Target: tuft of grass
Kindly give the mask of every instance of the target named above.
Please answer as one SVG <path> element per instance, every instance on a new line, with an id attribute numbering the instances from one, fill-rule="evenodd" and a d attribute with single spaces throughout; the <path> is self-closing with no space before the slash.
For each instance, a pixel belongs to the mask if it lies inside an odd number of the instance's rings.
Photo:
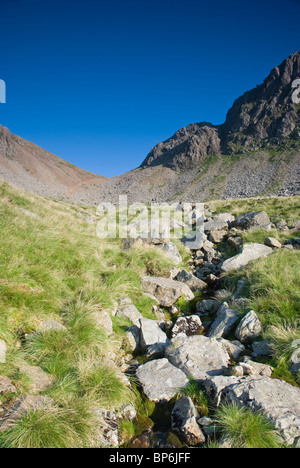
<path id="1" fill-rule="evenodd" d="M 191 398 L 201 418 L 202 416 L 208 416 L 209 412 L 209 401 L 207 395 L 203 391 L 197 381 L 191 380 L 188 385 L 184 388 L 179 390 L 177 396 L 177 400 L 185 396 Z"/>
<path id="2" fill-rule="evenodd" d="M 13 423 L 10 429 L 0 435 L 0 447 L 5 448 L 74 448 L 87 447 L 96 441 L 96 417 L 88 405 L 81 400 L 79 406 L 78 401 L 67 409 L 53 405 L 46 408 L 28 412 Z"/>
<path id="3" fill-rule="evenodd" d="M 227 441 L 232 448 L 279 448 L 280 444 L 279 438 L 272 424 L 267 420 L 263 414 L 259 412 L 255 412 L 250 409 L 233 404 L 227 404 L 219 407 L 216 412 L 215 417 L 217 424 L 217 429 L 220 433 L 221 437 Z"/>

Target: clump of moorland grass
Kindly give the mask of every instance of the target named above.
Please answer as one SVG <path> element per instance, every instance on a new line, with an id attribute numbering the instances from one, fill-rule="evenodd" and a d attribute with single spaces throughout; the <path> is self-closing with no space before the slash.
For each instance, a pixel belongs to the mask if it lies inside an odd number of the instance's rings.
<path id="1" fill-rule="evenodd" d="M 216 429 L 221 439 L 223 439 L 231 448 L 279 448 L 280 444 L 280 440 L 273 425 L 266 418 L 261 412 L 255 412 L 249 408 L 241 407 L 235 404 L 226 404 L 219 407 L 216 412 L 214 418 L 216 421 Z"/>
<path id="2" fill-rule="evenodd" d="M 33 411 L 29 411 L 12 424 L 10 429 L 0 435 L 0 447 L 5 448 L 73 448 L 88 447 L 97 443 L 97 417 L 85 400 L 78 400 L 67 408 L 52 404 L 46 408 Z"/>
<path id="3" fill-rule="evenodd" d="M 209 412 L 209 401 L 207 395 L 203 391 L 197 381 L 191 379 L 189 383 L 185 388 L 179 390 L 177 394 L 177 399 L 184 397 L 190 397 L 192 400 L 198 412 L 201 417 L 208 416 Z"/>

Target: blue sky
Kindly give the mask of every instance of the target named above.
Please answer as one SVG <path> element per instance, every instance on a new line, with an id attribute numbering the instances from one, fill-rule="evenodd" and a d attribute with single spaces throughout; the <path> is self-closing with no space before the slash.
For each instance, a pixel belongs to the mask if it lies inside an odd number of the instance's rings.
<path id="1" fill-rule="evenodd" d="M 7 104 L 0 104 L 0 122 L 14 133 L 32 141 L 59 156 L 87 170 L 107 176 L 117 175 L 139 166 L 155 143 L 168 138 L 178 129 L 192 122 L 209 121 L 216 124 L 223 123 L 227 111 L 237 97 L 263 81 L 273 67 L 280 64 L 286 57 L 299 49 L 300 0 L 217 0 L 213 1 L 191 0 L 83 0 L 0 0 L 0 33 L 1 47 L 0 76 L 7 84 Z"/>

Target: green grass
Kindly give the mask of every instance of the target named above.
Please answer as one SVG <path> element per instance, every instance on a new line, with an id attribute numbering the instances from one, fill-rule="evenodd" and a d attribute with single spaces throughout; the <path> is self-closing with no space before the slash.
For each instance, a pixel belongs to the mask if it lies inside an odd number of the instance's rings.
<path id="1" fill-rule="evenodd" d="M 259 412 L 255 412 L 250 409 L 244 407 L 240 407 L 235 404 L 227 404 L 219 407 L 215 414 L 214 419 L 217 421 L 216 428 L 221 438 L 224 438 L 231 448 L 279 448 L 280 442 L 278 437 L 272 424 L 267 420 L 263 414 Z"/>
<path id="2" fill-rule="evenodd" d="M 152 311 L 153 300 L 142 293 L 141 277 L 147 274 L 168 276 L 172 262 L 162 251 L 150 246 L 123 251 L 121 240 L 103 240 L 96 237 L 96 226 L 86 223 L 82 216 L 95 215 L 93 208 L 73 206 L 29 194 L 1 182 L 0 227 L 1 236 L 0 251 L 0 336 L 7 344 L 7 362 L 0 365 L 0 375 L 7 375 L 16 385 L 19 397 L 28 392 L 29 386 L 24 375 L 17 371 L 22 364 L 37 365 L 56 378 L 56 382 L 44 393 L 56 401 L 48 415 L 46 411 L 30 412 L 19 420 L 12 429 L 1 436 L 1 445 L 6 446 L 42 447 L 53 446 L 57 447 L 91 445 L 93 441 L 93 408 L 115 409 L 129 402 L 135 402 L 137 398 L 121 379 L 117 366 L 126 352 L 123 342 L 124 327 L 132 325 L 113 316 L 114 335 L 109 338 L 97 325 L 94 314 L 103 309 L 111 313 L 120 297 L 128 296 L 146 318 L 155 318 Z M 66 327 L 67 331 L 38 333 L 42 320 L 54 319 Z M 37 214 L 40 218 L 32 218 L 23 213 L 22 208 Z M 116 364 L 111 362 L 111 357 L 116 360 Z"/>
<path id="3" fill-rule="evenodd" d="M 238 279 L 242 278 L 246 279 L 246 284 L 244 295 L 249 298 L 249 308 L 253 309 L 258 315 L 263 325 L 263 334 L 265 338 L 269 338 L 273 344 L 274 348 L 274 359 L 271 364 L 276 367 L 275 372 L 276 376 L 295 384 L 297 380 L 288 372 L 289 351 L 291 344 L 295 339 L 299 339 L 298 327 L 300 318 L 300 250 L 291 251 L 281 249 L 266 258 L 262 258 L 250 264 L 243 271 L 230 273 L 225 280 L 225 284 L 232 290 L 237 283 Z"/>
<path id="4" fill-rule="evenodd" d="M 208 204 L 216 213 L 229 212 L 234 215 L 237 216 L 246 212 L 253 211 L 266 211 L 270 218 L 276 217 L 285 219 L 286 222 L 289 223 L 296 219 L 299 219 L 300 205 L 300 199 L 299 195 L 294 197 L 260 197 L 245 199 L 231 200 L 208 202 Z"/>
<path id="5" fill-rule="evenodd" d="M 209 412 L 209 401 L 207 395 L 203 391 L 197 381 L 191 380 L 187 386 L 179 391 L 178 390 L 177 398 L 179 399 L 183 397 L 190 397 L 192 400 L 201 418 L 202 416 L 208 416 Z"/>

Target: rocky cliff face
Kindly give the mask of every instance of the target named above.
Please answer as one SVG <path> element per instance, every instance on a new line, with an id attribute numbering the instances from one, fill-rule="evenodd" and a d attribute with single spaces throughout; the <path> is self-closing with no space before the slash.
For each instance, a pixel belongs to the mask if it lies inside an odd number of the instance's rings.
<path id="1" fill-rule="evenodd" d="M 142 167 L 161 165 L 177 170 L 189 169 L 211 155 L 224 154 L 241 154 L 255 150 L 277 147 L 288 141 L 291 146 L 300 136 L 300 106 L 295 104 L 292 99 L 293 90 L 292 85 L 293 81 L 300 77 L 300 53 L 296 52 L 288 58 L 279 66 L 274 68 L 263 84 L 250 91 L 246 92 L 243 96 L 237 99 L 227 115 L 226 122 L 220 126 L 214 126 L 209 123 L 192 124 L 176 132 L 174 136 L 166 141 L 155 146 L 144 161 Z"/>

